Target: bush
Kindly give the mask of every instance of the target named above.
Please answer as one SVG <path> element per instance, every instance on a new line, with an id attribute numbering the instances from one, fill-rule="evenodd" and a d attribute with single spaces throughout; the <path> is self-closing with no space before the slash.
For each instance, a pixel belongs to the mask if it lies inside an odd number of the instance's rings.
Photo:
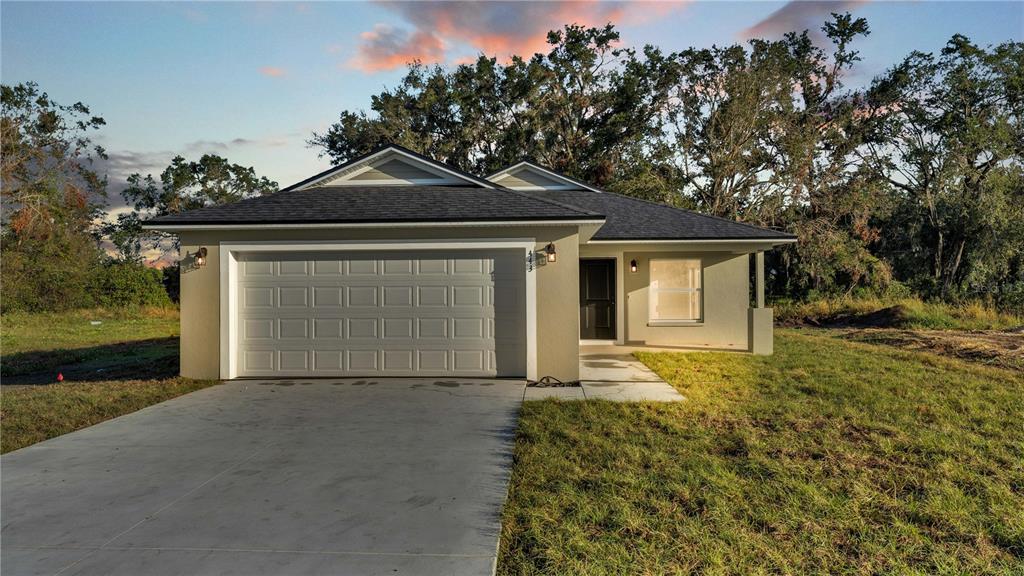
<path id="1" fill-rule="evenodd" d="M 180 302 L 180 264 L 173 264 L 162 269 L 163 284 L 168 296 L 172 302 L 176 304 Z"/>
<path id="2" fill-rule="evenodd" d="M 164 307 L 173 305 L 163 284 L 163 274 L 161 270 L 146 267 L 139 263 L 115 261 L 109 261 L 98 270 L 94 278 L 93 293 L 96 304 L 106 307 L 126 307 L 143 306 Z"/>
<path id="3" fill-rule="evenodd" d="M 93 239 L 89 235 L 70 233 L 60 230 L 52 238 L 45 240 L 30 238 L 20 240 L 12 234 L 4 232 L 2 239 L 0 291 L 3 312 L 18 311 L 59 311 L 92 306 L 95 302 L 90 291 L 92 279 L 101 262 L 101 257 Z"/>

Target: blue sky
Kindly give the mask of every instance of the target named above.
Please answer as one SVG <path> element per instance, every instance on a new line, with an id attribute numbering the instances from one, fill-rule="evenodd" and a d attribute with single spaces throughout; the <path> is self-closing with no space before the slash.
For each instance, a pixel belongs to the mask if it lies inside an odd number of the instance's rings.
<path id="1" fill-rule="evenodd" d="M 836 2 L 659 2 L 371 3 L 103 3 L 1 2 L 0 78 L 5 85 L 33 80 L 64 104 L 82 100 L 108 121 L 98 140 L 111 154 L 111 179 L 116 182 L 132 171 L 159 173 L 176 153 L 195 160 L 204 152 L 218 153 L 286 186 L 328 166 L 305 142 L 314 130 L 323 130 L 345 109 L 367 108 L 371 95 L 396 82 L 409 57 L 451 64 L 482 52 L 504 56 L 510 51 L 530 51 L 541 44 L 546 30 L 572 20 L 587 24 L 617 23 L 625 45 L 655 44 L 668 51 L 741 41 L 752 35 L 774 36 L 784 29 L 818 27 L 830 11 L 848 11 L 868 19 L 873 33 L 858 45 L 864 59 L 854 82 L 864 82 L 913 50 L 936 51 L 956 32 L 985 45 L 1024 38 L 1024 4 L 1017 2 L 874 2 L 847 0 Z"/>

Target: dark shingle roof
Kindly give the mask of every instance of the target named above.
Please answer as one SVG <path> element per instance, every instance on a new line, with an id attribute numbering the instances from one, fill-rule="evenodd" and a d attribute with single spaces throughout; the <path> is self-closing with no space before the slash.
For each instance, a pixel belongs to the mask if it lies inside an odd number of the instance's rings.
<path id="1" fill-rule="evenodd" d="M 507 189 L 469 186 L 411 186 L 328 186 L 283 192 L 245 200 L 227 205 L 208 207 L 151 219 L 146 224 L 156 225 L 191 224 L 337 223 L 501 221 L 592 220 L 604 218 L 601 213 L 567 205 L 557 199 L 546 199 Z"/>
<path id="2" fill-rule="evenodd" d="M 659 204 L 608 192 L 596 192 L 588 190 L 560 190 L 556 191 L 523 191 L 534 197 L 553 200 L 606 215 L 606 222 L 592 239 L 599 240 L 711 240 L 726 239 L 749 240 L 788 240 L 796 237 L 790 234 Z"/>

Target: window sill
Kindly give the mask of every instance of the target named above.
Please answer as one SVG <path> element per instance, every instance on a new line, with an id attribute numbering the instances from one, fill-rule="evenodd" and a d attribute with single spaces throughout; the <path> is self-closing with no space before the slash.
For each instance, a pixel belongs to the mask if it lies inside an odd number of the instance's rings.
<path id="1" fill-rule="evenodd" d="M 666 320 L 662 321 L 648 321 L 647 326 L 650 327 L 670 327 L 693 326 L 703 326 L 705 322 L 700 321 L 670 320 Z"/>

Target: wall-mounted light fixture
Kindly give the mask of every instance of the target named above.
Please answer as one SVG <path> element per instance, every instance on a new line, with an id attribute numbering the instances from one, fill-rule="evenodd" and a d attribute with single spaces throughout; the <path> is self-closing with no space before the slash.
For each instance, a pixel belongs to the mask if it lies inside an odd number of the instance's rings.
<path id="1" fill-rule="evenodd" d="M 195 255 L 195 262 L 196 266 L 200 268 L 205 266 L 207 262 L 207 257 L 208 251 L 206 247 L 200 247 L 197 251 Z"/>
<path id="2" fill-rule="evenodd" d="M 548 263 L 555 263 L 557 258 L 556 250 L 553 243 L 549 243 L 544 250 L 546 257 Z"/>
<path id="3" fill-rule="evenodd" d="M 636 259 L 632 259 L 630 263 L 630 271 L 635 274 L 638 270 L 638 264 Z"/>

